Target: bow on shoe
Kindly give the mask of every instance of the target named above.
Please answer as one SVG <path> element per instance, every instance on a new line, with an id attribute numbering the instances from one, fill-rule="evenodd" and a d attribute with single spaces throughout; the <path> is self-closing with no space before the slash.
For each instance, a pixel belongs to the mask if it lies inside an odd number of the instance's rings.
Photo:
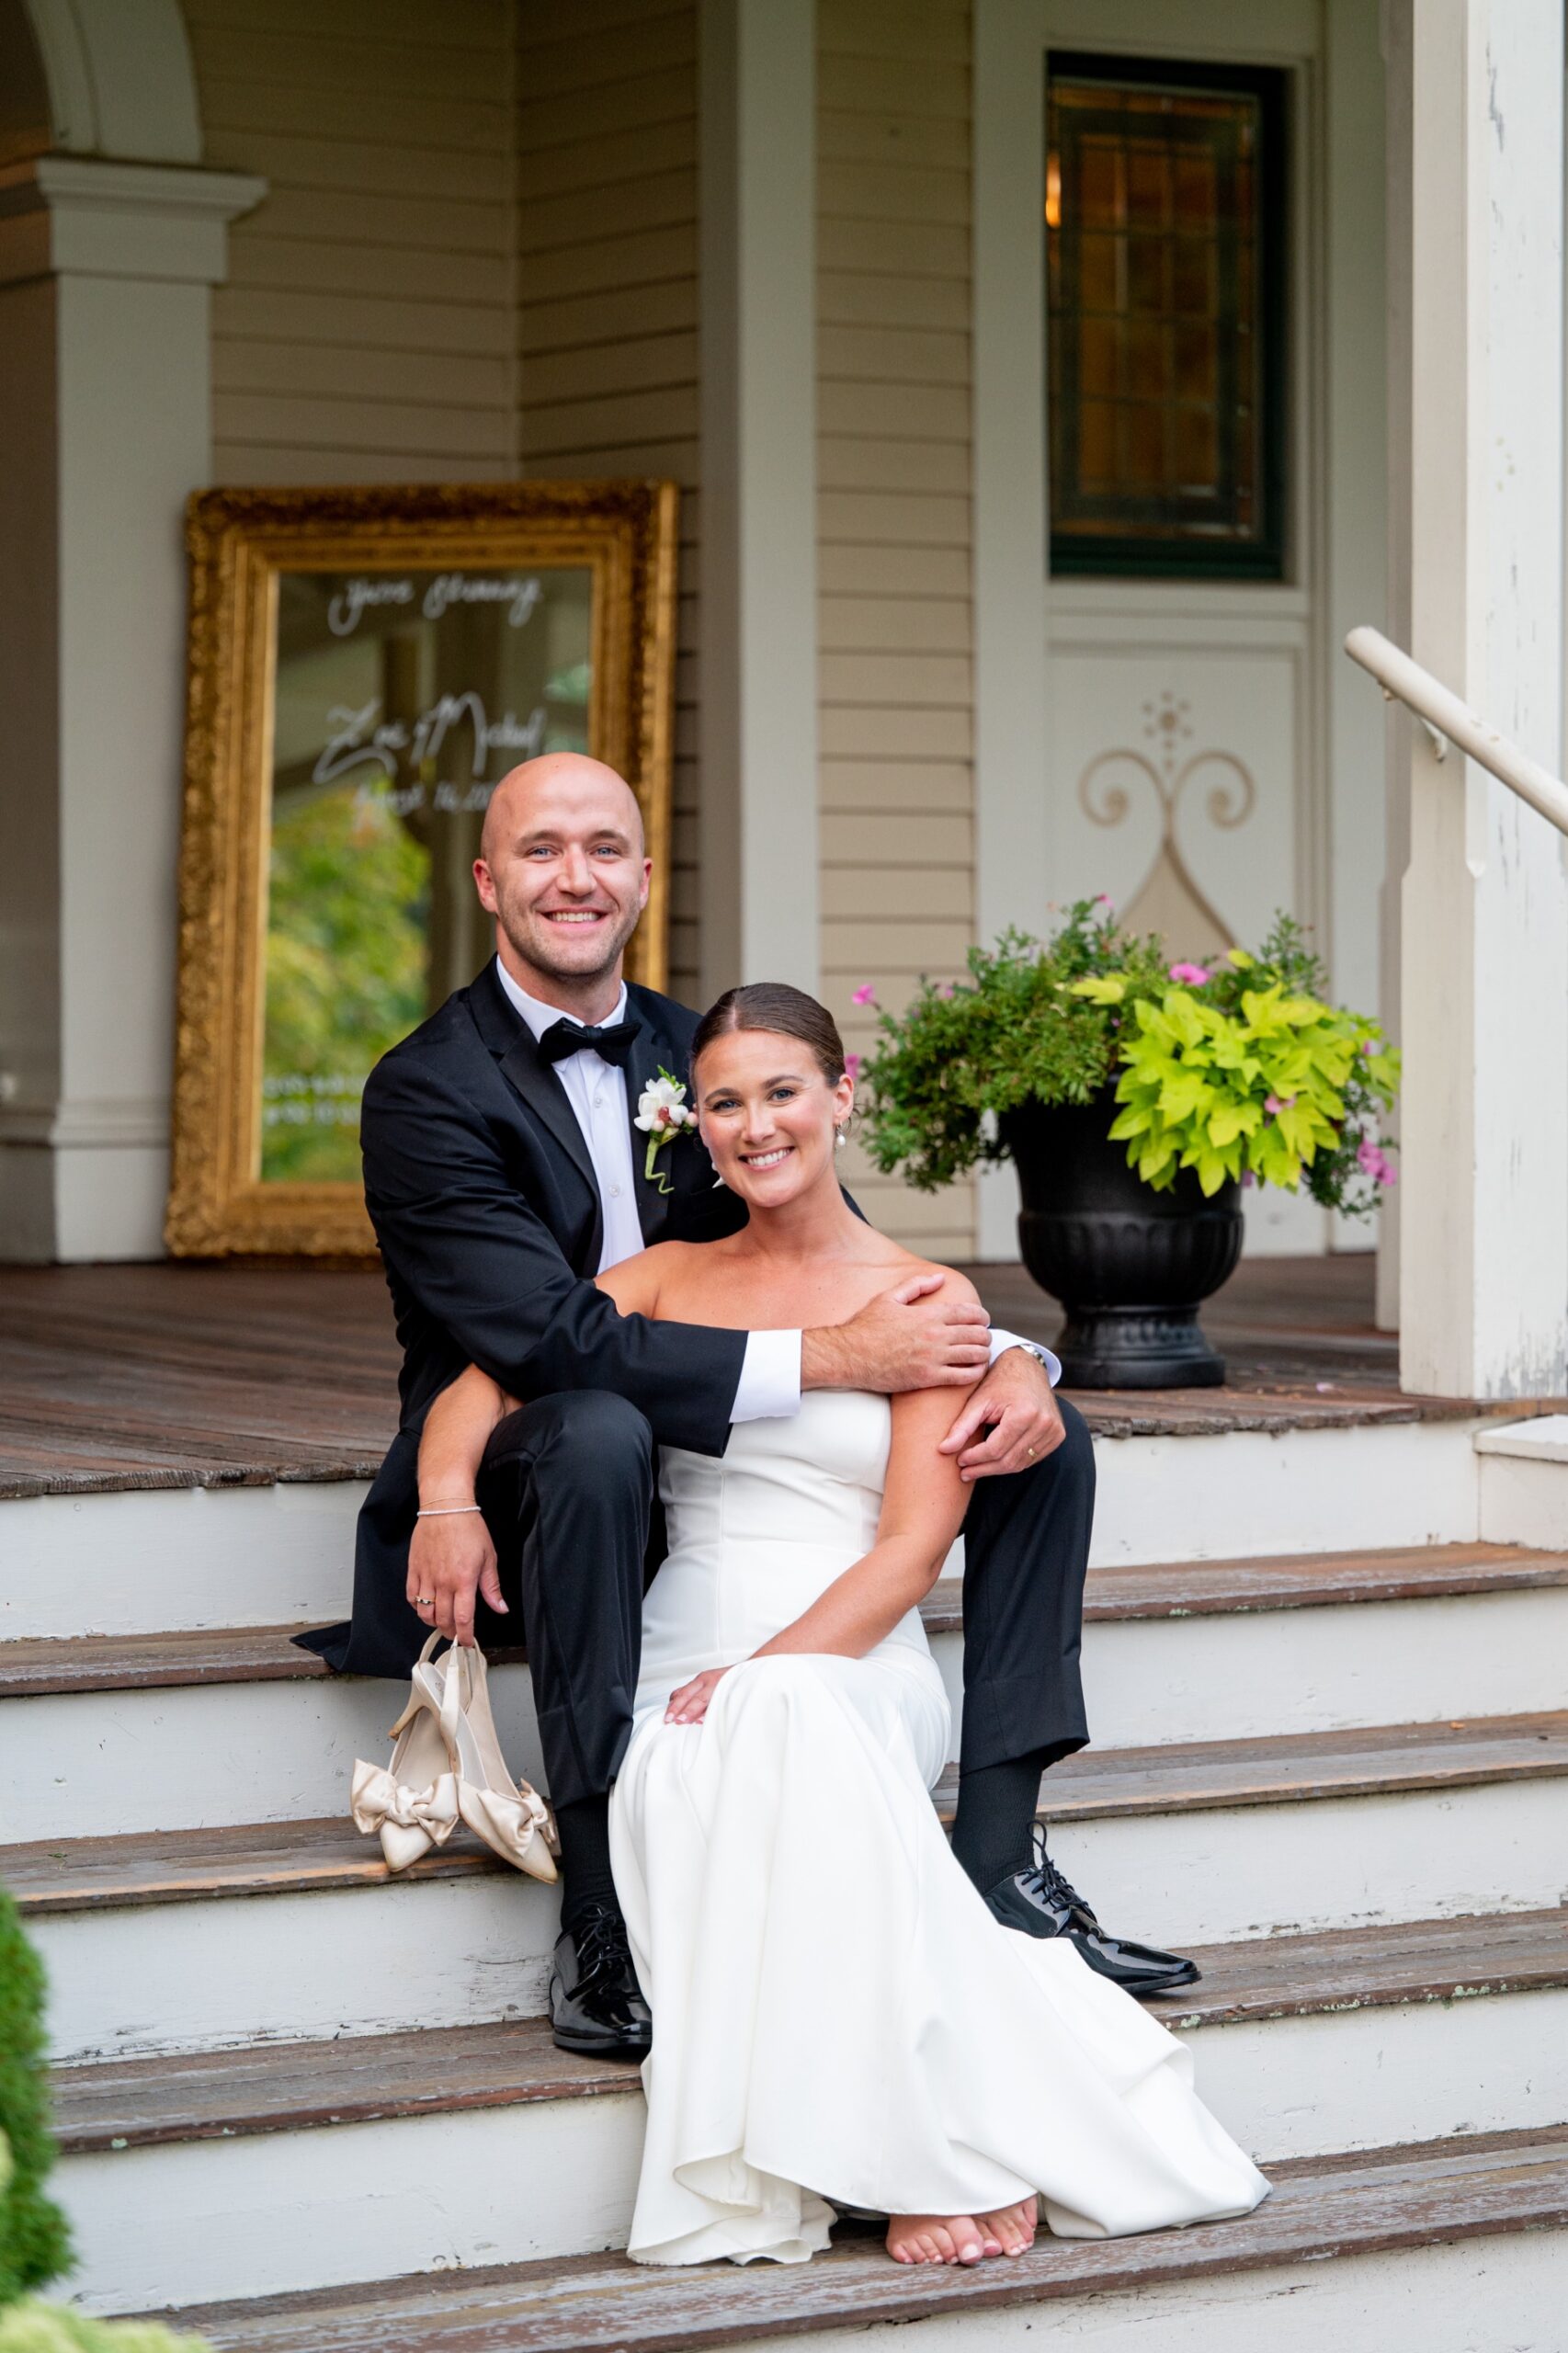
<path id="1" fill-rule="evenodd" d="M 546 1850 L 558 1849 L 549 1809 L 540 1795 L 525 1783 L 515 1796 L 462 1779 L 458 1785 L 458 1802 L 464 1821 L 494 1850 L 523 1870 L 542 1878 L 554 1878 L 553 1869 L 540 1870 L 540 1858 L 532 1852 L 536 1836 Z"/>
<path id="2" fill-rule="evenodd" d="M 357 1758 L 351 1783 L 351 1815 L 358 1830 L 365 1835 L 379 1834 L 385 1859 L 392 1871 L 404 1870 L 434 1847 L 446 1843 L 460 1816 L 458 1777 L 448 1771 L 421 1790 L 398 1783 L 388 1770 Z"/>

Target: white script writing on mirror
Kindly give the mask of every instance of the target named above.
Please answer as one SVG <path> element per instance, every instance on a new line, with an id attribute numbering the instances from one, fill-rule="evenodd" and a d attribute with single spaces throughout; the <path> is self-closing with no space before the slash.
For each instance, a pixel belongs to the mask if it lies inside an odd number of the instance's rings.
<path id="1" fill-rule="evenodd" d="M 515 575 L 504 577 L 451 573 L 435 575 L 428 583 L 418 608 L 426 620 L 438 620 L 456 605 L 498 604 L 506 606 L 508 625 L 517 629 L 527 622 L 541 599 L 542 588 L 538 577 Z M 415 601 L 414 579 L 407 577 L 364 575 L 349 577 L 328 604 L 327 626 L 336 637 L 346 637 L 353 633 L 366 611 L 381 606 L 411 607 Z"/>
<path id="2" fill-rule="evenodd" d="M 325 715 L 331 733 L 312 768 L 312 782 L 329 783 L 362 765 L 373 765 L 394 779 L 404 757 L 414 768 L 437 757 L 450 731 L 466 722 L 472 730 L 474 771 L 483 776 L 490 751 L 506 751 L 520 759 L 534 757 L 543 747 L 548 712 L 540 704 L 523 720 L 508 710 L 492 721 L 479 694 L 472 689 L 460 695 L 442 695 L 410 725 L 397 720 L 377 722 L 382 704 L 377 697 L 357 710 L 334 705 Z"/>

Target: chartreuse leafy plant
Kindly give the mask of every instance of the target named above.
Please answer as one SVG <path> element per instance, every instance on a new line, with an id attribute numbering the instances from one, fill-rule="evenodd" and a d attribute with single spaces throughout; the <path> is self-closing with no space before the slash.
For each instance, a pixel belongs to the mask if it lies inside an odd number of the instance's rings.
<path id="1" fill-rule="evenodd" d="M 0 2311 L 0 2353 L 203 2353 L 205 2340 L 172 2333 L 157 2324 L 98 2320 L 66 2307 L 44 2303 L 29 2298 Z"/>
<path id="2" fill-rule="evenodd" d="M 995 1121 L 1023 1102 L 1084 1103 L 1114 1081 L 1117 1109 L 1108 1135 L 1128 1144 L 1129 1162 L 1154 1189 L 1168 1189 L 1181 1169 L 1193 1168 L 1206 1196 L 1229 1180 L 1304 1188 L 1322 1204 L 1361 1215 L 1395 1176 L 1379 1129 L 1398 1088 L 1398 1059 L 1375 1022 L 1327 1002 L 1323 969 L 1292 920 L 1280 916 L 1256 956 L 1236 949 L 1211 968 L 1166 961 L 1158 941 L 1118 930 L 1102 901 L 1082 901 L 1048 945 L 1008 933 L 994 952 L 971 951 L 969 982 L 922 989 L 903 1017 L 881 1016 L 882 1045 L 867 1076 L 867 1139 L 876 1163 L 930 1190 L 1007 1148 Z"/>

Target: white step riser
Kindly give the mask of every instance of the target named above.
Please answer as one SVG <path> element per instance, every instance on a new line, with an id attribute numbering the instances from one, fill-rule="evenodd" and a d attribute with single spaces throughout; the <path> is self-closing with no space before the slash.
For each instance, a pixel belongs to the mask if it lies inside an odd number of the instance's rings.
<path id="1" fill-rule="evenodd" d="M 0 1640 L 334 1620 L 345 1615 L 351 1589 L 355 1518 L 368 1488 L 358 1482 L 302 1482 L 252 1488 L 172 1490 L 0 1501 Z"/>
<path id="2" fill-rule="evenodd" d="M 947 2313 L 913 2326 L 892 2324 L 811 2334 L 812 2353 L 1014 2353 L 1031 2342 L 1086 2353 L 1324 2353 L 1326 2346 L 1354 2353 L 1562 2353 L 1562 2308 L 1568 2232 L 1543 2232 L 1473 2239 L 1367 2256 L 1347 2256 L 1165 2284 L 1130 2292 L 1050 2301 L 1029 2308 Z M 746 2353 L 799 2353 L 801 2338 L 792 2335 L 753 2338 Z"/>
<path id="3" fill-rule="evenodd" d="M 1535 1461 L 1483 1452 L 1480 1457 L 1480 1533 L 1489 1540 L 1527 1544 L 1547 1549 L 1568 1549 L 1568 1466 L 1560 1461 Z"/>
<path id="4" fill-rule="evenodd" d="M 391 1755 L 390 1727 L 407 1698 L 406 1684 L 358 1677 L 204 1686 L 9 1700 L 0 1706 L 0 1839 L 14 1841 L 306 1819 L 347 1813 L 355 1757 L 385 1765 Z M 543 1786 L 531 1680 L 525 1665 L 493 1668 L 489 1684 L 504 1751 L 515 1771 Z"/>
<path id="5" fill-rule="evenodd" d="M 34 1929 L 51 1978 L 51 2026 L 60 2057 L 97 2056 L 476 2021 L 540 2013 L 556 1911 L 552 1893 L 515 1876 L 378 1886 L 306 1897 L 260 1897 L 40 1916 Z M 1052 1850 L 1114 1929 L 1176 1948 L 1276 1932 L 1548 1906 L 1562 1900 L 1564 1782 L 1549 1780 L 1454 1790 L 1083 1823 L 1052 1835 Z"/>
<path id="6" fill-rule="evenodd" d="M 6 1562 L 0 1640 L 333 1619 L 345 1613 L 350 1587 L 353 1518 L 366 1489 L 357 1482 L 40 1498 L 0 1504 L 0 1543 Z M 1454 1422 L 1322 1431 L 1101 1440 L 1094 1559 L 1106 1563 L 1278 1554 L 1475 1539 L 1478 1480 L 1470 1424 Z"/>
<path id="7" fill-rule="evenodd" d="M 1557 1589 L 1233 1616 L 1093 1623 L 1085 1633 L 1085 1665 L 1091 1728 L 1099 1749 L 1531 1711 L 1561 1706 L 1568 1646 L 1568 1587 Z M 354 1757 L 387 1761 L 389 1725 L 403 1702 L 403 1686 L 357 1678 L 182 1688 L 9 1700 L 0 1711 L 0 1840 L 19 1841 L 314 1817 L 345 1812 Z M 529 1678 L 524 1666 L 495 1668 L 490 1680 L 505 1750 L 516 1771 L 545 1787 Z M 948 1633 L 933 1643 L 955 1707 L 955 1752 L 961 1705 L 961 1637 Z"/>
<path id="8" fill-rule="evenodd" d="M 1051 1851 L 1108 1924 L 1131 1936 L 1174 1948 L 1273 1934 L 1552 1906 L 1568 1899 L 1568 1781 L 1548 1779 L 1453 1789 L 1065 1824 L 1051 1833 Z"/>
<path id="9" fill-rule="evenodd" d="M 540 2016 L 545 2009 L 551 1955 L 559 1926 L 559 1895 L 519 1873 L 470 1880 L 378 1884 L 368 1889 L 49 1915 L 28 1924 L 48 1972 L 51 2047 L 60 2058 L 117 2057 Z"/>
<path id="10" fill-rule="evenodd" d="M 65 2159 L 55 2177 L 83 2261 L 73 2289 L 93 2307 L 120 2310 L 345 2284 L 414 2269 L 527 2260 L 625 2244 L 642 2142 L 642 2098 L 619 2093 L 605 2097 Z M 1201 2093 L 1233 2134 L 1263 2160 L 1561 2121 L 1568 2112 L 1568 1993 L 1551 1993 L 1200 2029 L 1190 2035 Z"/>

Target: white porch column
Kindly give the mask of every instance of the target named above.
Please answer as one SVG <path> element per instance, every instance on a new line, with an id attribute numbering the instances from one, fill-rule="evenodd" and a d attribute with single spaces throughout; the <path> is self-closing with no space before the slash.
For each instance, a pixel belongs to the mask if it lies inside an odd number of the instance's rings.
<path id="1" fill-rule="evenodd" d="M 1414 656 L 1552 771 L 1561 773 L 1563 630 L 1562 540 L 1563 22 L 1561 0 L 1399 0 L 1391 12 L 1392 66 L 1408 92 L 1412 204 L 1401 257 L 1409 274 L 1409 626 Z M 1408 776 L 1410 849 L 1402 898 L 1401 1020 L 1406 1061 L 1401 1188 L 1402 1383 L 1408 1390 L 1492 1398 L 1562 1392 L 1568 1384 L 1568 904 L 1563 843 L 1544 821 L 1455 753 L 1439 766 L 1422 730 L 1408 724 L 1394 738 Z"/>
<path id="2" fill-rule="evenodd" d="M 80 1259 L 161 1256 L 173 1034 L 185 634 L 184 499 L 210 478 L 209 288 L 225 276 L 226 222 L 258 201 L 266 184 L 234 176 L 52 153 L 0 172 L 0 548 L 10 615 L 0 642 L 0 1258 Z"/>
<path id="3" fill-rule="evenodd" d="M 973 136 L 973 374 L 975 882 L 977 938 L 987 947 L 1009 925 L 1038 935 L 1051 859 L 1046 670 L 1049 509 L 1045 449 L 1043 25 L 1037 0 L 982 0 L 972 13 Z M 1016 1170 L 1006 1161 L 981 1171 L 978 1180 L 978 1256 L 997 1262 L 1017 1258 L 1019 1198 Z"/>
<path id="4" fill-rule="evenodd" d="M 701 400 L 700 632 L 701 922 L 704 989 L 710 996 L 741 980 L 780 979 L 814 992 L 820 966 L 818 868 L 815 453 L 814 0 L 703 0 L 700 20 Z"/>

